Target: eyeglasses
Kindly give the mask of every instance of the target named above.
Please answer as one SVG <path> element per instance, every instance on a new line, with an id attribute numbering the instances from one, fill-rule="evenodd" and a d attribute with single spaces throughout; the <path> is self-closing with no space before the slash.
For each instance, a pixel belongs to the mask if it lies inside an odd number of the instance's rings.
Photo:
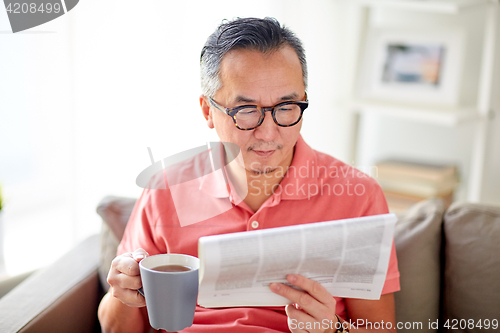
<path id="1" fill-rule="evenodd" d="M 231 116 L 236 127 L 241 130 L 253 130 L 262 124 L 265 116 L 265 112 L 270 111 L 272 112 L 272 118 L 277 125 L 283 127 L 290 127 L 296 125 L 301 120 L 304 110 L 308 107 L 307 94 L 306 95 L 305 101 L 289 101 L 278 104 L 272 107 L 261 107 L 254 105 L 248 105 L 238 106 L 234 108 L 226 108 L 222 106 L 209 97 L 209 102 L 216 108 L 230 116 Z"/>

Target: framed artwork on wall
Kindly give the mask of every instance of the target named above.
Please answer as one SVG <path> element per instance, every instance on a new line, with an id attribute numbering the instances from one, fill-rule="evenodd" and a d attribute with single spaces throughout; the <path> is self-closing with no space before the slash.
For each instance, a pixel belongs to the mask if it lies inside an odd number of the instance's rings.
<path id="1" fill-rule="evenodd" d="M 360 97 L 364 99 L 389 101 L 448 106 L 456 106 L 459 102 L 459 95 L 464 49 L 464 39 L 460 31 L 405 31 L 386 29 L 373 29 L 368 32 L 364 52 L 362 68 L 359 74 L 359 87 Z"/>

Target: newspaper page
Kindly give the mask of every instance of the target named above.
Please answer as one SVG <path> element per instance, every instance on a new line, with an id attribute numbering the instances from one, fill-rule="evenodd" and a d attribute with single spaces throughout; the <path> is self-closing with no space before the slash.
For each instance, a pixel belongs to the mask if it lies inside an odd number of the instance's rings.
<path id="1" fill-rule="evenodd" d="M 286 274 L 299 274 L 321 283 L 333 296 L 369 299 L 379 299 L 385 281 L 393 240 L 394 228 L 397 218 L 393 213 L 372 216 L 267 229 L 203 237 L 199 239 L 200 279 L 198 303 L 204 307 L 269 306 L 282 306 L 288 304 L 288 300 L 270 291 L 269 284 L 273 282 L 287 283 Z"/>

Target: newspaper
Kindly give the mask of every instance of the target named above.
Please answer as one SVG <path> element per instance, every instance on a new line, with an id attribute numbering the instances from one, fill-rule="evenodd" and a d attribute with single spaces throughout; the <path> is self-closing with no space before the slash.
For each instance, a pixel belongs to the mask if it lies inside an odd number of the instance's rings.
<path id="1" fill-rule="evenodd" d="M 282 306 L 291 302 L 269 290 L 269 284 L 273 282 L 287 283 L 286 274 L 300 274 L 321 283 L 333 296 L 342 297 L 370 299 L 379 299 L 384 284 L 392 246 L 395 223 L 397 219 L 394 213 L 372 216 L 267 229 L 203 237 L 199 239 L 200 283 L 198 302 L 202 307 L 270 306 Z"/>

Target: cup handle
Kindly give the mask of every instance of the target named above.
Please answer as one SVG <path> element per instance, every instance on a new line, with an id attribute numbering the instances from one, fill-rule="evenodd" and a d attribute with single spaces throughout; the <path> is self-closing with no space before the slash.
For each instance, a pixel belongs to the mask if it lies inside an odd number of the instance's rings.
<path id="1" fill-rule="evenodd" d="M 137 291 L 144 297 L 145 297 L 144 291 L 142 286 L 141 289 L 140 287 Z"/>

